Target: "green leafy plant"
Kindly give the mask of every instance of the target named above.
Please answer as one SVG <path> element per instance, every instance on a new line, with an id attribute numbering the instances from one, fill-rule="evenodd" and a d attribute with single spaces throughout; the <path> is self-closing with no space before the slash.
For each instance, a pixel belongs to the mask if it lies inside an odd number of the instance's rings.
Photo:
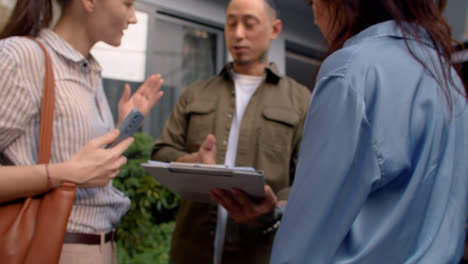
<path id="1" fill-rule="evenodd" d="M 143 250 L 139 251 L 134 251 L 123 245 L 125 243 L 121 240 L 117 240 L 117 244 L 118 262 L 121 264 L 143 264 L 150 263 L 165 264 L 169 263 L 169 253 L 170 243 L 175 224 L 176 222 L 172 221 L 167 223 L 162 223 L 158 225 L 151 225 L 143 228 L 146 232 L 146 238 L 141 241 Z"/>
<path id="2" fill-rule="evenodd" d="M 122 219 L 118 229 L 118 257 L 119 263 L 168 263 L 168 255 L 172 233 L 174 228 L 174 223 L 175 215 L 179 205 L 179 197 L 171 192 L 159 183 L 142 168 L 140 164 L 149 161 L 153 144 L 153 138 L 147 134 L 141 133 L 134 134 L 135 141 L 124 154 L 128 160 L 127 164 L 123 166 L 119 175 L 113 182 L 114 186 L 120 190 L 131 199 L 131 207 L 129 211 Z"/>

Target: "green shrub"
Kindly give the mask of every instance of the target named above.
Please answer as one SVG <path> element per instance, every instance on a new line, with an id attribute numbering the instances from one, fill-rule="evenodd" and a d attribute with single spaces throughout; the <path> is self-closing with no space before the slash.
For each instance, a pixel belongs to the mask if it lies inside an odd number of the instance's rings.
<path id="1" fill-rule="evenodd" d="M 153 142 L 152 136 L 142 133 L 135 133 L 135 141 L 124 154 L 128 160 L 127 164 L 121 168 L 121 173 L 113 181 L 113 185 L 120 190 L 131 199 L 131 207 L 129 211 L 122 219 L 118 229 L 118 238 L 117 242 L 118 250 L 118 259 L 120 264 L 133 263 L 168 263 L 168 255 L 171 237 L 174 227 L 175 214 L 179 205 L 179 198 L 159 183 L 143 169 L 140 165 L 150 159 Z"/>
<path id="2" fill-rule="evenodd" d="M 117 241 L 117 250 L 118 260 L 120 264 L 145 264 L 149 263 L 166 264 L 169 262 L 169 252 L 171 237 L 174 229 L 175 223 L 173 220 L 172 222 L 164 223 L 157 225 L 150 226 L 145 228 L 146 236 L 142 242 L 143 250 L 132 252 L 128 250 L 128 247 L 123 246 L 123 242 L 120 240 Z"/>

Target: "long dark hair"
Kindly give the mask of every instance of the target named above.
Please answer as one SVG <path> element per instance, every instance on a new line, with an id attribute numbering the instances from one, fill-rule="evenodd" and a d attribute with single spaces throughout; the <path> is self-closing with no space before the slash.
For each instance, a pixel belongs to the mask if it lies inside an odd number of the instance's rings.
<path id="1" fill-rule="evenodd" d="M 439 84 L 443 90 L 451 108 L 452 102 L 449 90 L 450 85 L 456 88 L 468 101 L 468 90 L 465 84 L 463 91 L 456 86 L 451 74 L 452 67 L 456 70 L 461 79 L 463 79 L 460 73 L 459 66 L 453 61 L 454 45 L 455 41 L 451 38 L 451 29 L 441 14 L 447 0 L 323 0 L 333 13 L 330 13 L 332 19 L 330 27 L 332 33 L 329 37 L 329 54 L 343 47 L 344 43 L 350 38 L 365 29 L 378 23 L 390 20 L 394 20 L 398 26 L 402 29 L 404 35 L 412 37 L 421 43 L 421 39 L 418 33 L 421 26 L 425 29 L 439 56 L 438 64 L 443 65 L 442 76 L 439 76 L 426 65 L 411 49 L 406 38 L 405 39 L 406 46 L 414 58 L 423 65 Z M 306 0 L 310 4 L 313 0 Z"/>
<path id="2" fill-rule="evenodd" d="M 52 0 L 17 0 L 15 7 L 10 15 L 9 19 L 0 35 L 0 39 L 1 39 L 13 36 L 25 36 L 27 35 L 36 37 L 42 28 L 48 27 L 53 17 Z M 69 0 L 59 0 L 58 2 L 63 9 L 67 3 L 68 4 Z"/>

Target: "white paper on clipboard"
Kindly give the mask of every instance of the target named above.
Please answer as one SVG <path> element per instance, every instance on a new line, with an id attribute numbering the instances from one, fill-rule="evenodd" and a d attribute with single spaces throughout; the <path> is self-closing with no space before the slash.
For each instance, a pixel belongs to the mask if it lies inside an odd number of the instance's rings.
<path id="1" fill-rule="evenodd" d="M 210 165 L 195 163 L 169 163 L 154 161 L 149 161 L 140 165 L 160 183 L 173 192 L 179 195 L 182 199 L 208 203 L 214 203 L 210 198 L 209 191 L 216 188 L 228 190 L 232 188 L 237 188 L 245 192 L 254 199 L 262 199 L 265 197 L 264 188 L 264 178 L 263 171 L 259 171 L 249 167 L 238 167 L 230 168 L 224 165 Z"/>

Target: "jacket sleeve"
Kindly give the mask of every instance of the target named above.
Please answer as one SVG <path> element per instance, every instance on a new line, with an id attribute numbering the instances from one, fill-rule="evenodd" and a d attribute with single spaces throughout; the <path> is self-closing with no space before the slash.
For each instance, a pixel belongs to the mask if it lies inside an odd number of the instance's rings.
<path id="1" fill-rule="evenodd" d="M 297 169 L 295 181 L 292 188 L 285 214 L 275 238 L 271 259 L 271 263 L 329 263 L 345 238 L 371 190 L 373 185 L 381 176 L 380 168 L 374 148 L 370 126 L 366 117 L 364 99 L 353 90 L 342 77 L 332 77 L 322 81 L 316 88 L 306 120 Z"/>
<path id="2" fill-rule="evenodd" d="M 169 162 L 177 160 L 181 156 L 187 154 L 185 150 L 186 137 L 187 123 L 188 123 L 186 111 L 185 111 L 188 99 L 187 87 L 184 92 L 180 97 L 176 105 L 170 115 L 159 138 L 155 141 L 152 152 L 152 159 L 160 161 Z"/>

